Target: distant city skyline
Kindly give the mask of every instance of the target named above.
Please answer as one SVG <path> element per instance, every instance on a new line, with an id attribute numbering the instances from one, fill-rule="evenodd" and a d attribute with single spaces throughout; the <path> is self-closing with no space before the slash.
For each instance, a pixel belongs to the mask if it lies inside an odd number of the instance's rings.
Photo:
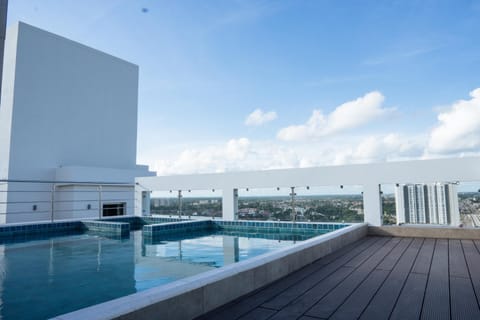
<path id="1" fill-rule="evenodd" d="M 179 2 L 110 0 L 63 1 L 26 0 L 9 2 L 8 25 L 20 20 L 140 65 L 138 145 L 138 162 L 147 164 L 161 175 L 239 170 L 251 170 L 476 155 L 480 155 L 480 44 L 477 39 L 480 28 L 480 3 L 473 1 L 418 2 L 412 1 L 364 2 L 360 3 L 329 1 L 183 1 Z"/>

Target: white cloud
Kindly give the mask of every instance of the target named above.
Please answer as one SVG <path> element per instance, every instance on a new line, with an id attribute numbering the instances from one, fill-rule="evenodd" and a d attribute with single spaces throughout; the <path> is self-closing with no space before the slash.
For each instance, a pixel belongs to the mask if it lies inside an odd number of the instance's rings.
<path id="1" fill-rule="evenodd" d="M 232 139 L 224 144 L 207 146 L 193 149 L 189 148 L 182 151 L 172 157 L 173 158 L 159 160 L 155 157 L 151 160 L 145 161 L 152 164 L 151 169 L 157 172 L 158 175 L 190 174 L 195 173 L 205 173 L 248 170 L 261 170 L 300 167 L 300 161 L 295 151 L 289 148 L 269 142 L 258 142 L 253 144 L 246 138 Z"/>
<path id="2" fill-rule="evenodd" d="M 456 102 L 446 111 L 439 113 L 437 126 L 431 131 L 426 152 L 426 154 L 446 154 L 479 151 L 480 147 L 480 87 L 470 92 L 471 100 L 461 100 Z"/>
<path id="3" fill-rule="evenodd" d="M 178 156 L 173 159 L 167 160 L 155 161 L 153 168 L 160 175 L 196 173 L 215 172 L 223 172 L 229 169 L 236 169 L 245 159 L 248 153 L 250 146 L 250 141 L 246 138 L 240 138 L 238 139 L 232 139 L 222 145 L 213 145 L 202 148 L 191 148 L 183 150 Z"/>
<path id="4" fill-rule="evenodd" d="M 382 108 L 384 97 L 379 91 L 373 91 L 352 101 L 347 102 L 337 107 L 334 111 L 325 116 L 320 110 L 314 110 L 311 116 L 305 124 L 299 125 L 293 125 L 282 129 L 278 132 L 277 136 L 280 140 L 289 141 L 308 140 L 330 135 L 361 126 L 384 115 L 393 109 Z"/>
<path id="5" fill-rule="evenodd" d="M 190 148 L 178 148 L 169 151 L 154 149 L 145 161 L 160 175 L 275 169 L 392 161 L 443 157 L 454 154 L 463 156 L 480 154 L 480 88 L 470 92 L 471 99 L 456 102 L 450 106 L 439 111 L 437 126 L 430 132 L 422 132 L 409 136 L 399 133 L 391 133 L 372 135 L 337 135 L 324 139 L 311 139 L 324 135 L 336 133 L 362 124 L 382 115 L 390 110 L 382 107 L 383 96 L 376 91 L 354 101 L 343 104 L 325 117 L 320 111 L 314 111 L 313 115 L 305 125 L 297 126 L 289 134 L 290 140 L 301 140 L 294 144 L 277 141 L 251 141 L 246 138 L 232 139 L 224 143 Z"/>
<path id="6" fill-rule="evenodd" d="M 275 120 L 277 117 L 277 113 L 274 111 L 264 112 L 260 109 L 257 109 L 248 115 L 245 121 L 245 125 L 250 126 L 259 126 L 268 122 Z"/>
<path id="7" fill-rule="evenodd" d="M 332 140 L 300 143 L 293 145 L 272 141 L 262 141 L 252 142 L 245 138 L 233 139 L 223 144 L 206 146 L 201 148 L 183 150 L 169 160 L 154 161 L 152 169 L 160 175 L 203 173 L 251 170 L 260 170 L 307 167 L 317 166 L 375 162 L 411 159 L 421 157 L 424 144 L 415 142 L 420 138 L 406 137 L 395 134 L 387 134 L 375 136 L 339 138 Z"/>
<path id="8" fill-rule="evenodd" d="M 235 161 L 236 160 L 240 160 L 244 159 L 248 152 L 250 145 L 250 141 L 246 138 L 242 138 L 238 139 L 232 139 L 227 142 L 225 150 L 225 156 L 227 160 Z"/>
<path id="9" fill-rule="evenodd" d="M 412 159 L 420 157 L 422 154 L 424 145 L 421 141 L 422 137 L 411 138 L 392 133 L 391 134 L 372 136 L 367 137 L 360 141 L 354 147 L 346 148 L 342 151 L 338 151 L 333 164 L 365 163 Z"/>

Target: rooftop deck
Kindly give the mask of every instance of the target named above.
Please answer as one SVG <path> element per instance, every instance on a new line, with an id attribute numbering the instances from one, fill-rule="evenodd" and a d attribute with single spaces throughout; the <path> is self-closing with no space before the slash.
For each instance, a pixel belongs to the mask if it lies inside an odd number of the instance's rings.
<path id="1" fill-rule="evenodd" d="M 367 237 L 331 254 L 276 282 L 202 316 L 201 319 L 311 319 L 480 319 L 479 299 L 480 295 L 480 240 L 465 240 L 383 237 Z"/>

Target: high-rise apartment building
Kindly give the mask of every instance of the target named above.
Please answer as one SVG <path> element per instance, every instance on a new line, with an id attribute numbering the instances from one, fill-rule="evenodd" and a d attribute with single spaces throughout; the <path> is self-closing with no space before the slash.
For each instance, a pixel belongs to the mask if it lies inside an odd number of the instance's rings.
<path id="1" fill-rule="evenodd" d="M 397 223 L 422 224 L 432 224 L 451 225 L 458 226 L 460 222 L 457 189 L 456 184 L 452 183 L 428 183 L 426 184 L 401 184 L 396 186 L 395 190 Z"/>

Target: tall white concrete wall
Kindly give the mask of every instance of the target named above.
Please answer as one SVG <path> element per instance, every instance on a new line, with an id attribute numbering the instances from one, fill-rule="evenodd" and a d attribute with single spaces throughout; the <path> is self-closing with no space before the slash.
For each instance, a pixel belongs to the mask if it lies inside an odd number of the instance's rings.
<path id="1" fill-rule="evenodd" d="M 72 169 L 63 171 L 64 179 L 66 172 L 77 181 L 83 182 L 132 183 L 136 175 L 151 175 L 147 168 L 136 166 L 137 127 L 138 66 L 75 42 L 23 23 L 19 23 L 9 29 L 7 34 L 2 96 L 0 111 L 0 179 L 55 181 L 63 167 Z M 12 222 L 50 219 L 50 213 L 32 212 L 32 205 L 23 204 L 20 211 L 30 211 L 17 215 L 7 215 L 3 222 Z M 17 184 L 16 188 L 35 189 L 46 194 L 53 188 L 50 184 Z M 9 203 L 29 201 L 22 193 L 9 192 L 7 212 L 15 212 Z"/>
<path id="2" fill-rule="evenodd" d="M 126 169 L 135 168 L 136 161 L 138 66 L 69 40 L 22 23 L 20 23 L 8 33 L 6 59 L 12 61 L 11 53 L 16 55 L 15 67 L 5 71 L 5 82 L 14 83 L 14 87 L 5 88 L 14 99 L 5 101 L 4 107 L 12 112 L 9 177 L 17 179 L 45 179 L 52 178 L 52 172 L 48 169 L 74 165 Z M 17 41 L 16 51 L 9 48 Z"/>
<path id="3" fill-rule="evenodd" d="M 12 117 L 13 93 L 14 82 L 15 78 L 11 76 L 15 74 L 16 56 L 16 47 L 17 39 L 15 30 L 9 30 L 8 34 L 9 44 L 5 48 L 3 68 L 3 74 L 0 110 L 0 179 L 6 179 L 8 176 L 9 161 L 10 153 L 10 144 Z"/>
<path id="4" fill-rule="evenodd" d="M 9 44 L 5 48 L 3 64 L 1 99 L 0 110 L 0 179 L 7 179 L 8 175 L 10 151 L 10 136 L 12 115 L 13 93 L 14 79 L 11 75 L 15 73 L 16 59 L 16 45 L 17 39 L 15 30 L 9 30 L 7 37 L 9 40 Z M 6 217 L 4 213 L 7 209 L 6 200 L 7 202 L 7 197 L 8 185 L 4 184 L 0 184 L 0 223 L 5 223 Z"/>

